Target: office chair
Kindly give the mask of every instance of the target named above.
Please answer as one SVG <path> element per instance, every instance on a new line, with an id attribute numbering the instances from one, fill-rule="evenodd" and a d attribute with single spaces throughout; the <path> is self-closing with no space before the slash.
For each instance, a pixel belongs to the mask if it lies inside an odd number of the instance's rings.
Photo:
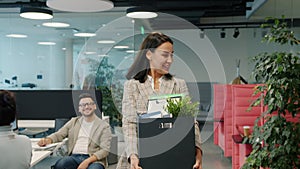
<path id="1" fill-rule="evenodd" d="M 67 123 L 70 119 L 68 118 L 56 118 L 55 121 L 55 126 L 54 131 L 56 132 L 57 131 Z"/>
<path id="2" fill-rule="evenodd" d="M 60 156 L 64 156 L 66 155 L 68 151 L 67 150 L 67 139 L 64 139 L 60 145 L 56 147 L 53 151 L 53 155 Z M 70 119 L 66 118 L 56 118 L 55 121 L 55 126 L 54 131 L 56 132 L 67 123 Z"/>

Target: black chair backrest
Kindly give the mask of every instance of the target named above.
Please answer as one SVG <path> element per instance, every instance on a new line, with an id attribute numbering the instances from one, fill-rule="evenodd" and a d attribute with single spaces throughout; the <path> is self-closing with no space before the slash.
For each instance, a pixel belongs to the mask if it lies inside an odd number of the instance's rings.
<path id="1" fill-rule="evenodd" d="M 55 133 L 57 131 L 67 123 L 70 119 L 66 118 L 58 118 L 56 119 L 55 120 Z"/>

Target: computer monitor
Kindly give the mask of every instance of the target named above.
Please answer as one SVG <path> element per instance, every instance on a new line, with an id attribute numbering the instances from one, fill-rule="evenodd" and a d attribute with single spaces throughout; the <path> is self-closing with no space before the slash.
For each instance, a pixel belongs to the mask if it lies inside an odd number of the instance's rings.
<path id="1" fill-rule="evenodd" d="M 97 110 L 96 114 L 101 118 L 102 106 L 102 96 L 100 90 L 87 91 L 89 90 L 19 90 L 14 92 L 16 96 L 16 107 L 18 114 L 18 120 L 53 120 L 59 118 L 69 118 L 74 117 L 81 114 L 78 111 L 78 98 L 80 94 L 85 93 L 89 93 L 94 96 L 95 96 L 97 104 Z"/>

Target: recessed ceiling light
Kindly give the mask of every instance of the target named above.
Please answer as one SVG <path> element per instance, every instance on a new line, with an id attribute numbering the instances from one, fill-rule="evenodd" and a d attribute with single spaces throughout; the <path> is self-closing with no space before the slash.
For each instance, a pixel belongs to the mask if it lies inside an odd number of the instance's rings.
<path id="1" fill-rule="evenodd" d="M 47 0 L 46 5 L 51 8 L 62 11 L 75 12 L 94 12 L 105 11 L 113 8 L 114 6 L 113 2 L 112 2 L 108 0 L 71 0 L 73 1 L 67 0 Z"/>
<path id="2" fill-rule="evenodd" d="M 71 24 L 60 22 L 46 22 L 42 24 L 43 26 L 50 27 L 59 27 L 57 28 L 69 27 L 70 25 Z"/>
<path id="3" fill-rule="evenodd" d="M 97 56 L 102 57 L 107 57 L 109 55 L 105 54 L 100 54 Z"/>
<path id="4" fill-rule="evenodd" d="M 134 53 L 136 51 L 132 50 L 126 50 L 126 53 Z"/>
<path id="5" fill-rule="evenodd" d="M 54 42 L 38 42 L 39 45 L 56 45 L 56 43 Z"/>
<path id="6" fill-rule="evenodd" d="M 114 44 L 116 42 L 113 40 L 100 40 L 98 41 L 97 42 L 97 43 L 102 44 Z"/>
<path id="7" fill-rule="evenodd" d="M 92 51 L 91 51 L 87 51 L 83 53 L 86 55 L 92 55 L 97 53 Z"/>
<path id="8" fill-rule="evenodd" d="M 7 34 L 6 37 L 17 38 L 27 38 L 28 36 L 24 34 Z"/>
<path id="9" fill-rule="evenodd" d="M 81 37 L 93 37 L 97 35 L 94 33 L 80 32 L 82 33 L 75 33 L 74 36 Z"/>
<path id="10" fill-rule="evenodd" d="M 130 47 L 128 46 L 127 46 L 123 45 L 125 46 L 121 45 L 117 45 L 119 46 L 114 46 L 115 49 L 128 49 Z"/>

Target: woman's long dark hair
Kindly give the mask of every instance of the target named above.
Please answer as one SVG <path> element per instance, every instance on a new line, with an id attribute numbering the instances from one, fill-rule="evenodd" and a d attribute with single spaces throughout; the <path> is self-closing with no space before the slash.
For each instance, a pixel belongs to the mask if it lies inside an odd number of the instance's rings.
<path id="1" fill-rule="evenodd" d="M 134 78 L 135 80 L 139 80 L 140 83 L 144 83 L 146 81 L 148 73 L 150 70 L 150 66 L 149 61 L 146 57 L 146 54 L 150 49 L 153 53 L 153 49 L 154 50 L 161 45 L 166 42 L 171 42 L 169 43 L 173 44 L 173 42 L 167 35 L 157 32 L 153 32 L 155 33 L 150 33 L 144 40 L 141 45 L 138 53 L 134 61 L 134 62 L 129 69 L 127 74 L 125 78 L 130 79 Z M 163 75 L 168 79 L 172 79 L 172 75 L 168 73 L 168 74 Z"/>

